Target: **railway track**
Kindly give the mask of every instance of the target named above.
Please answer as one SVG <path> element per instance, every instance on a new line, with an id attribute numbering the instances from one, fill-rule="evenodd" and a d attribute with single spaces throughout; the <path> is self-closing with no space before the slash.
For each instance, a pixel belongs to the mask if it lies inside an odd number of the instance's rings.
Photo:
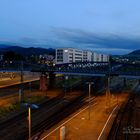
<path id="1" fill-rule="evenodd" d="M 81 95 L 73 100 L 72 101 L 67 99 L 62 98 L 58 100 L 58 98 L 55 102 L 51 103 L 45 108 L 45 106 L 43 106 L 43 108 L 37 111 L 33 112 L 32 113 L 32 133 L 35 134 L 40 131 L 50 128 L 54 123 L 56 123 L 68 115 L 73 111 L 82 105 L 81 103 L 82 97 L 83 99 L 85 95 Z M 27 136 L 28 136 L 28 132 L 27 121 L 25 115 L 19 117 L 23 117 L 21 118 L 14 118 L 12 121 L 12 125 L 11 122 L 9 122 L 6 124 L 2 126 L 1 125 L 0 132 L 0 137 L 4 140 L 26 140 Z M 16 120 L 21 119 L 18 121 Z M 5 126 L 5 130 L 4 128 Z"/>
<path id="2" fill-rule="evenodd" d="M 83 102 L 83 100 L 85 96 L 86 95 L 82 95 L 78 98 L 77 98 L 71 102 L 70 102 L 65 106 L 62 108 L 61 109 L 61 110 L 56 112 L 56 113 L 49 117 L 45 120 L 40 123 L 40 124 L 33 127 L 32 129 L 34 136 L 37 132 L 41 132 L 38 134 L 40 135 L 45 131 L 47 130 L 55 124 L 62 120 L 72 113 L 74 112 L 85 104 L 85 102 Z M 19 138 L 22 140 L 22 137 Z M 39 139 L 39 136 L 38 137 Z"/>
<path id="3" fill-rule="evenodd" d="M 62 97 L 60 97 L 56 99 L 51 100 L 40 105 L 40 109 L 36 111 L 32 110 L 32 133 L 33 135 L 39 132 L 40 135 L 44 130 L 50 129 L 49 128 L 52 126 L 57 123 L 61 120 L 66 117 L 79 108 L 83 105 L 84 105 L 83 99 L 86 95 L 87 94 L 82 94 L 73 100 L 65 99 Z M 2 124 L 1 122 L 0 127 L 0 136 L 2 139 L 3 140 L 26 140 L 28 136 L 28 131 L 27 120 L 26 115 L 27 117 L 27 111 L 26 111 L 17 116 L 7 122 Z M 88 86 L 86 85 L 85 87 L 85 85 L 81 88 L 84 88 Z M 75 89 L 79 88 L 78 89 L 82 86 L 79 86 Z"/>
<path id="4" fill-rule="evenodd" d="M 15 120 L 21 119 L 21 120 L 25 118 L 28 114 L 27 109 L 22 108 L 22 112 L 21 110 L 19 114 L 18 112 L 18 116 L 17 114 L 13 115 L 10 119 L 7 120 L 7 119 L 0 122 L 0 131 L 4 128 L 9 126 L 10 124 L 15 123 Z M 58 96 L 58 97 L 50 99 L 47 100 L 40 104 L 38 104 L 39 106 L 40 107 L 53 105 L 53 103 L 54 103 L 62 97 L 60 96 Z M 34 109 L 33 112 L 35 112 Z"/>
<path id="5" fill-rule="evenodd" d="M 63 94 L 61 94 L 61 97 L 50 100 L 40 105 L 40 109 L 36 111 L 32 110 L 32 130 L 33 134 L 36 134 L 37 132 L 41 132 L 42 130 L 50 128 L 53 124 L 58 122 L 74 111 L 79 107 L 82 105 L 81 101 L 86 95 L 87 94 L 83 94 L 79 96 L 78 96 L 74 99 L 67 99 L 63 98 Z M 19 114 L 19 115 L 12 118 L 5 122 L 0 123 L 0 137 L 4 140 L 19 140 L 26 139 L 28 135 L 27 116 L 27 110 L 24 111 Z M 77 86 L 76 89 L 79 89 L 79 86 Z"/>
<path id="6" fill-rule="evenodd" d="M 13 95 L 19 92 L 20 86 L 20 84 L 16 85 L 13 85 L 8 87 L 0 88 L 0 98 L 8 96 Z M 37 81 L 33 81 L 32 84 L 31 88 L 34 90 L 34 89 L 37 90 L 39 89 L 38 81 L 40 80 L 35 80 Z M 31 82 L 28 82 L 23 84 L 24 90 L 29 90 L 30 88 L 29 83 Z"/>
<path id="7" fill-rule="evenodd" d="M 127 102 L 122 105 L 115 119 L 110 132 L 108 136 L 108 140 L 138 140 L 140 136 L 140 132 L 139 130 L 139 134 L 134 134 L 135 132 L 134 128 L 140 128 L 140 122 L 138 121 L 140 117 L 140 115 L 138 107 L 136 107 L 140 102 L 140 96 L 139 91 L 140 93 L 140 86 L 137 86 L 132 92 Z"/>

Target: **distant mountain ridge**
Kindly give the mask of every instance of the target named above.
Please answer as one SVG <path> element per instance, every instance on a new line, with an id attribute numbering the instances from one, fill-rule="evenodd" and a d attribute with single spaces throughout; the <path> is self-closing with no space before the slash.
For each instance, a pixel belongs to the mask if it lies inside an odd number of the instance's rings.
<path id="1" fill-rule="evenodd" d="M 46 48 L 48 49 L 43 48 L 29 47 L 27 48 L 19 46 L 9 45 L 4 44 L 0 44 L 0 54 L 2 54 L 8 51 L 12 51 L 16 53 L 24 56 L 39 55 L 44 54 L 48 54 L 55 55 L 55 49 L 51 48 Z M 125 56 L 132 57 L 136 57 L 134 56 L 139 57 L 140 57 L 140 49 L 138 50 L 136 50 L 126 55 L 123 56 Z"/>
<path id="2" fill-rule="evenodd" d="M 54 55 L 55 51 L 54 49 L 50 48 L 47 49 L 43 48 L 37 48 L 33 47 L 25 48 L 20 46 L 16 46 L 4 45 L 0 45 L 0 54 L 3 54 L 8 51 L 12 51 L 16 53 L 17 54 L 19 54 L 25 56 L 38 55 L 45 54 L 49 54 Z"/>
<path id="3" fill-rule="evenodd" d="M 140 56 L 140 50 L 136 50 L 128 54 L 130 56 Z"/>
<path id="4" fill-rule="evenodd" d="M 0 44 L 0 49 L 6 48 L 12 46 L 10 45 Z"/>

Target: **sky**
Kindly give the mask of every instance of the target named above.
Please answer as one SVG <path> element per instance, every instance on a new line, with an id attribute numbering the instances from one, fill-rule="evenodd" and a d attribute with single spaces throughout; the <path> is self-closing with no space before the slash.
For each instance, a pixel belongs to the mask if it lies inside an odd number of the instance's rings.
<path id="1" fill-rule="evenodd" d="M 32 47 L 30 46 L 47 48 L 54 47 L 69 47 L 87 49 L 108 54 L 126 54 L 132 51 L 140 48 L 140 20 L 139 16 L 140 10 L 140 0 L 0 0 L 0 44 L 5 44 L 20 45 L 24 47 Z"/>

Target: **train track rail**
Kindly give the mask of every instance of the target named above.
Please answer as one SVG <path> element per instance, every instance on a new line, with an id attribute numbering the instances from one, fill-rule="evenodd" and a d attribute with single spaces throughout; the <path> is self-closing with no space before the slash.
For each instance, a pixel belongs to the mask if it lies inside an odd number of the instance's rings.
<path id="1" fill-rule="evenodd" d="M 14 115 L 9 119 L 4 120 L 0 122 L 0 131 L 4 128 L 10 126 L 10 124 L 15 123 L 15 121 L 20 119 L 20 120 L 24 119 L 27 115 L 28 114 L 27 109 L 22 109 L 22 112 L 21 110 L 19 114 L 18 112 L 18 116 L 17 114 Z M 56 97 L 51 99 L 48 99 L 39 104 L 38 104 L 41 109 L 43 106 L 45 107 L 46 105 L 47 107 L 50 106 L 51 106 L 59 101 L 62 97 L 61 95 L 60 95 Z M 34 112 L 35 112 L 35 110 L 31 111 Z"/>
<path id="2" fill-rule="evenodd" d="M 44 103 L 40 105 L 40 109 L 37 111 L 32 111 L 32 121 L 33 119 L 32 128 L 32 133 L 33 135 L 39 132 L 40 135 L 44 130 L 50 129 L 49 128 L 63 119 L 75 111 L 83 105 L 86 103 L 82 101 L 84 100 L 83 99 L 86 95 L 87 94 L 83 94 L 79 96 L 72 100 L 66 99 L 65 100 L 61 94 L 61 97 L 45 102 Z M 23 112 L 18 116 L 16 116 L 12 119 L 4 123 L 0 123 L 0 137 L 4 140 L 26 140 L 28 136 L 28 131 L 27 120 L 26 115 L 27 117 L 27 110 Z M 86 86 L 85 85 L 81 87 L 88 87 Z M 76 89 L 78 88 L 79 90 L 79 85 Z M 22 127 L 19 127 L 20 126 Z"/>
<path id="3" fill-rule="evenodd" d="M 67 100 L 63 98 L 62 98 L 58 100 L 57 98 L 56 102 L 50 103 L 45 109 L 45 106 L 43 106 L 43 108 L 35 112 L 32 112 L 32 121 L 33 119 L 32 128 L 32 134 L 36 134 L 37 132 L 41 132 L 42 130 L 50 128 L 52 125 L 58 122 L 62 119 L 68 115 L 73 111 L 82 105 L 81 102 L 82 98 L 84 98 L 85 94 L 84 96 L 83 94 L 78 97 L 71 101 L 72 100 Z M 2 126 L 1 125 L 0 132 L 0 137 L 4 138 L 2 139 L 5 140 L 26 140 L 28 135 L 28 128 L 26 124 L 27 124 L 27 121 L 25 117 L 26 114 L 22 116 L 19 116 L 23 118 L 24 119 L 19 118 L 14 118 L 12 121 L 12 125 L 11 126 L 11 121 L 6 124 Z M 15 122 L 19 119 L 21 120 L 17 122 Z M 5 130 L 4 128 L 5 126 Z"/>
<path id="4" fill-rule="evenodd" d="M 34 135 L 38 132 L 40 132 L 38 137 L 39 139 L 39 137 L 42 133 L 50 128 L 54 125 L 68 116 L 72 113 L 74 112 L 85 104 L 85 102 L 83 102 L 83 100 L 85 96 L 86 95 L 81 95 L 80 97 L 76 99 L 69 103 L 60 110 L 62 111 L 58 111 L 47 119 L 43 121 L 38 125 L 37 125 L 34 127 L 32 129 Z M 20 139 L 22 138 L 21 136 Z"/>
<path id="5" fill-rule="evenodd" d="M 140 128 L 140 122 L 138 121 L 140 116 L 139 110 L 136 108 L 137 104 L 139 104 L 140 100 L 137 100 L 137 103 L 136 100 L 136 99 L 140 98 L 139 91 L 140 93 L 140 86 L 137 86 L 132 92 L 127 102 L 122 105 L 115 119 L 112 127 L 110 132 L 108 136 L 108 140 L 138 140 L 140 136 L 140 132 L 139 130 L 139 134 L 134 134 L 135 128 Z"/>

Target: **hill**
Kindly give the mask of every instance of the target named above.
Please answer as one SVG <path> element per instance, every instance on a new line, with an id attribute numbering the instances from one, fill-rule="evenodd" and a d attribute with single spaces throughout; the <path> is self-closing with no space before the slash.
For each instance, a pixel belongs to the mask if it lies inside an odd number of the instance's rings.
<path id="1" fill-rule="evenodd" d="M 128 54 L 130 56 L 139 56 L 140 58 L 140 50 L 136 50 Z"/>
<path id="2" fill-rule="evenodd" d="M 0 54 L 4 54 L 6 52 L 11 51 L 17 54 L 19 54 L 23 56 L 26 56 L 37 55 L 37 56 L 41 54 L 47 54 L 54 55 L 55 54 L 55 50 L 51 48 L 46 49 L 44 48 L 38 48 L 32 47 L 26 48 L 18 46 L 3 45 L 0 45 Z"/>

